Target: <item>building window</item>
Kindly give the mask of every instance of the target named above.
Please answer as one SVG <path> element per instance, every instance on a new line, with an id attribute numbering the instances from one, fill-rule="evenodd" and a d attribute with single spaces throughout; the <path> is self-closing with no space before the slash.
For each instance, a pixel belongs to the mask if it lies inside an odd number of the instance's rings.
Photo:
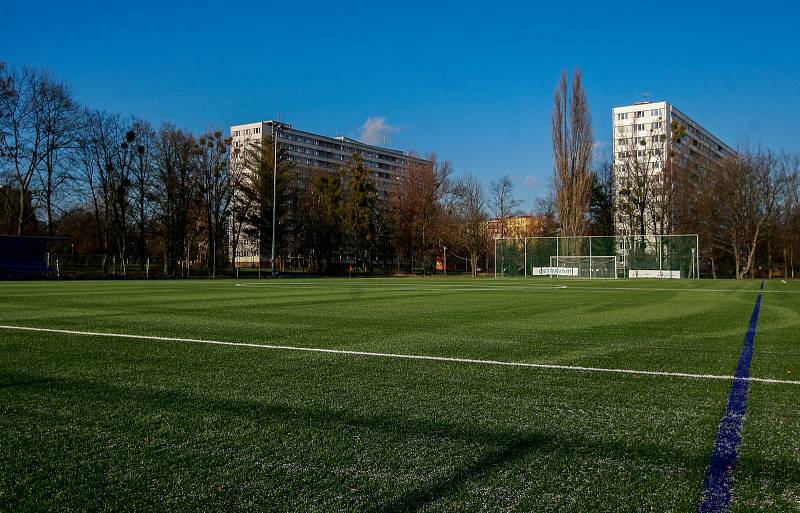
<path id="1" fill-rule="evenodd" d="M 644 111 L 637 111 L 635 117 L 638 118 L 644 117 L 645 113 Z"/>
<path id="2" fill-rule="evenodd" d="M 628 115 L 628 113 L 618 113 L 617 116 L 617 120 L 623 120 L 627 119 Z"/>

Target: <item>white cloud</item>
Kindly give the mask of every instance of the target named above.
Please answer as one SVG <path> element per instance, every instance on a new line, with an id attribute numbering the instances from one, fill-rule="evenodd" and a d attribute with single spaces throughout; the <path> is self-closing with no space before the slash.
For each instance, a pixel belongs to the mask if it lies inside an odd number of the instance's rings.
<path id="1" fill-rule="evenodd" d="M 536 190 L 540 187 L 541 182 L 539 178 L 533 175 L 525 175 L 523 182 L 526 189 Z"/>
<path id="2" fill-rule="evenodd" d="M 392 133 L 398 132 L 399 128 L 386 123 L 385 117 L 369 117 L 364 123 L 360 131 L 359 140 L 367 144 L 378 145 L 383 143 L 385 139 Z"/>

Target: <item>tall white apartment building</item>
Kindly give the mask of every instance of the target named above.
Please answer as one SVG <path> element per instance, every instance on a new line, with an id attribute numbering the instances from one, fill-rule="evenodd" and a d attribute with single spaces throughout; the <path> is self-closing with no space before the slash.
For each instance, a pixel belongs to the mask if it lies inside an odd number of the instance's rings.
<path id="1" fill-rule="evenodd" d="M 664 168 L 671 162 L 682 168 L 718 160 L 736 154 L 734 150 L 696 122 L 666 101 L 658 102 L 639 102 L 631 105 L 612 108 L 613 161 L 616 192 L 615 199 L 617 214 L 616 230 L 619 235 L 638 233 L 642 229 L 637 229 L 626 216 L 631 204 L 630 198 L 638 194 L 649 197 L 645 226 L 645 234 L 659 233 L 665 228 L 656 221 L 665 217 L 659 206 L 664 184 L 663 180 Z"/>

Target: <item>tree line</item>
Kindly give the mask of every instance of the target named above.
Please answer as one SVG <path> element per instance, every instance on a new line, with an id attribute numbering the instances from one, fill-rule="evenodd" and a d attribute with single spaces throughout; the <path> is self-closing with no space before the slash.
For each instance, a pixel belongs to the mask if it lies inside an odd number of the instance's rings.
<path id="1" fill-rule="evenodd" d="M 447 246 L 450 266 L 474 273 L 489 268 L 491 247 L 486 223 L 491 217 L 504 221 L 520 213 L 521 204 L 514 196 L 514 181 L 507 175 L 486 184 L 470 173 L 456 175 L 450 163 L 429 155 L 427 159 L 408 158 L 403 180 L 382 191 L 357 153 L 340 169 L 299 170 L 279 143 L 277 152 L 270 134 L 244 147 L 233 148 L 231 139 L 215 128 L 197 135 L 166 122 L 157 128 L 144 119 L 108 113 L 80 105 L 67 84 L 46 71 L 29 67 L 13 69 L 0 61 L 0 234 L 66 236 L 73 255 L 95 255 L 103 274 L 134 274 L 152 268 L 152 275 L 177 276 L 188 274 L 190 265 L 213 276 L 244 264 L 247 255 L 260 254 L 265 265 L 272 245 L 273 197 L 277 199 L 275 224 L 276 268 L 332 274 L 351 267 L 368 271 L 435 271 Z M 670 152 L 658 155 L 658 173 L 635 156 L 641 152 L 655 156 L 665 141 L 655 136 L 638 139 L 632 157 L 616 162 L 625 169 L 621 176 L 610 158 L 595 159 L 592 122 L 581 74 L 577 70 L 571 80 L 564 72 L 555 90 L 552 114 L 553 178 L 550 192 L 539 201 L 534 212 L 542 222 L 538 235 L 564 236 L 663 233 L 698 233 L 702 268 L 711 276 L 792 275 L 800 243 L 797 229 L 800 224 L 800 155 L 761 148 L 741 147 L 735 156 L 718 160 L 696 158 L 689 162 Z M 670 147 L 680 147 L 685 127 L 672 126 Z"/>
<path id="2" fill-rule="evenodd" d="M 562 236 L 605 235 L 615 234 L 644 239 L 647 234 L 695 234 L 699 235 L 701 268 L 711 277 L 794 276 L 800 245 L 800 154 L 743 145 L 732 155 L 717 159 L 687 147 L 687 127 L 672 121 L 667 142 L 665 132 L 653 131 L 647 135 L 632 138 L 614 167 L 613 158 L 605 158 L 593 166 L 593 138 L 591 118 L 579 69 L 570 82 L 565 71 L 555 91 L 552 121 L 554 173 L 552 194 L 546 206 L 555 212 Z"/>
<path id="3" fill-rule="evenodd" d="M 56 247 L 73 255 L 94 255 L 103 274 L 138 274 L 146 267 L 151 275 L 178 276 L 188 274 L 190 264 L 215 276 L 226 266 L 237 267 L 245 254 L 260 254 L 264 264 L 272 243 L 273 196 L 277 199 L 275 224 L 276 268 L 326 273 L 342 271 L 344 266 L 374 271 L 376 267 L 389 271 L 433 270 L 446 245 L 449 249 L 451 266 L 476 273 L 487 246 L 486 229 L 489 201 L 484 185 L 471 174 L 455 177 L 451 164 L 432 155 L 425 159 L 409 159 L 403 179 L 388 190 L 378 191 L 370 169 L 356 153 L 343 168 L 300 173 L 280 143 L 276 152 L 271 135 L 241 148 L 233 148 L 231 139 L 215 128 L 197 135 L 166 122 L 157 128 L 144 119 L 100 111 L 78 104 L 69 86 L 48 72 L 30 67 L 13 69 L 0 62 L 0 233 L 23 235 L 66 236 L 69 240 Z M 278 169 L 273 176 L 276 153 Z"/>

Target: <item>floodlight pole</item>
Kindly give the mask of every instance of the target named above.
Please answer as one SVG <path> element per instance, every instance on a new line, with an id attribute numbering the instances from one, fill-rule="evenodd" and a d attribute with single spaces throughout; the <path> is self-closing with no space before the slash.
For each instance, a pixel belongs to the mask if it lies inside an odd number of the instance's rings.
<path id="1" fill-rule="evenodd" d="M 275 264 L 275 251 L 276 243 L 275 239 L 276 235 L 276 225 L 277 179 L 278 153 L 278 131 L 280 127 L 279 123 L 273 122 L 273 137 L 274 155 L 273 178 L 273 188 L 272 223 L 271 257 L 272 277 L 275 278 L 277 274 Z"/>

